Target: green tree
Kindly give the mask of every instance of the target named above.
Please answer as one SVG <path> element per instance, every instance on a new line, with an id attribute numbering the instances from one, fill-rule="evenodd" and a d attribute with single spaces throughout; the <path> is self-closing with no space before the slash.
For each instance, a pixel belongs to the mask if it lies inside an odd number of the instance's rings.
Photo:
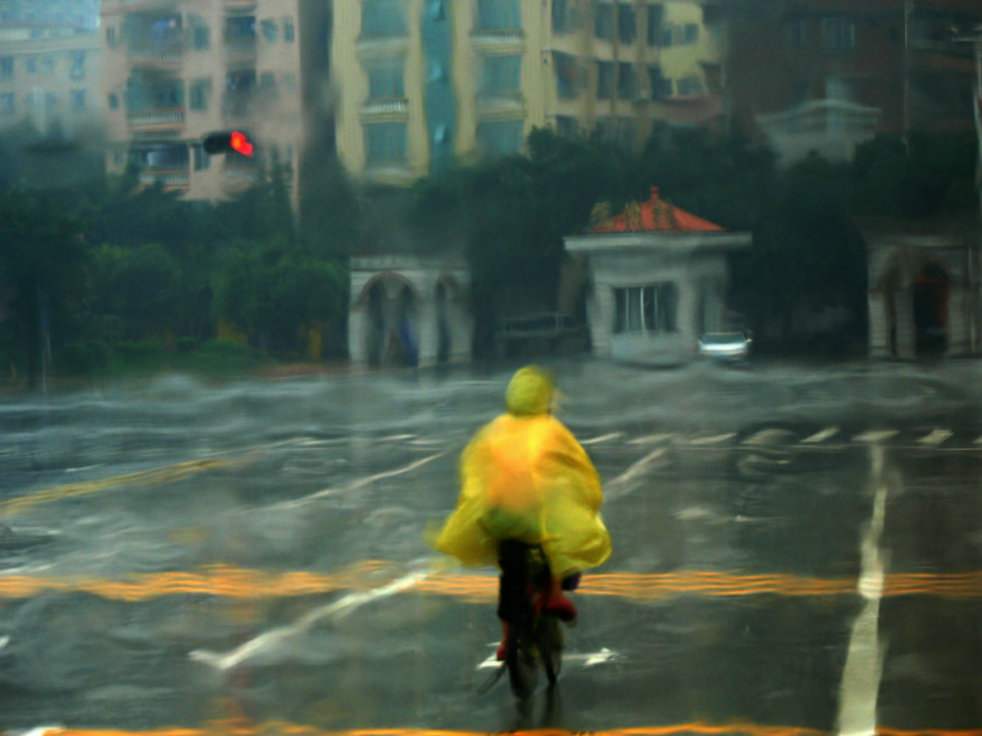
<path id="1" fill-rule="evenodd" d="M 65 338 L 66 328 L 84 295 L 89 257 L 79 222 L 65 214 L 48 198 L 21 188 L 13 188 L 0 197 L 0 242 L 3 246 L 0 256 L 0 333 L 4 350 L 11 365 L 21 364 L 26 369 L 29 383 L 36 386 L 44 357 Z"/>

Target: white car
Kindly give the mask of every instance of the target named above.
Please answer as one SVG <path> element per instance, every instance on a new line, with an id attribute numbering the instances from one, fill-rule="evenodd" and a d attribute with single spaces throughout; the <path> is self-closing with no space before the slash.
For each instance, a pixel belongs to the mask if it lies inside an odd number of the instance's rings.
<path id="1" fill-rule="evenodd" d="M 700 356 L 721 360 L 746 360 L 749 356 L 752 339 L 742 332 L 715 332 L 704 334 L 700 340 L 698 348 Z"/>

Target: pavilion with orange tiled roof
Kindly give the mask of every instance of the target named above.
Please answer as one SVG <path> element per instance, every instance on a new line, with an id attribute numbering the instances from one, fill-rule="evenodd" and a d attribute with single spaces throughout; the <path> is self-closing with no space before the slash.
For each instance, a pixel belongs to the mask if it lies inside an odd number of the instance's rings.
<path id="1" fill-rule="evenodd" d="M 688 361 L 695 356 L 700 335 L 730 327 L 725 322 L 725 297 L 728 272 L 727 253 L 750 246 L 751 233 L 728 231 L 661 198 L 657 187 L 653 187 L 648 201 L 629 203 L 615 215 L 607 202 L 595 205 L 587 232 L 564 238 L 566 250 L 572 257 L 588 259 L 587 311 L 593 353 L 598 356 L 652 364 L 667 364 Z"/>

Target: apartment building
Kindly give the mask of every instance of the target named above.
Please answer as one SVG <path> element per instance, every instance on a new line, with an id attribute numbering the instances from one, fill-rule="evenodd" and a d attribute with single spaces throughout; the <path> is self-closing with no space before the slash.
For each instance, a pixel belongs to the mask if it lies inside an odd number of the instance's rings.
<path id="1" fill-rule="evenodd" d="M 484 156 L 518 152 L 531 129 L 548 125 L 563 134 L 600 132 L 627 145 L 641 145 L 656 120 L 675 125 L 703 125 L 719 118 L 723 110 L 718 93 L 720 51 L 704 23 L 702 6 L 694 0 L 382 0 L 335 0 L 331 59 L 338 152 L 347 169 L 361 179 L 382 184 L 401 185 L 453 165 L 470 163 Z"/>
<path id="2" fill-rule="evenodd" d="M 114 173 L 136 164 L 142 184 L 158 183 L 191 199 L 221 200 L 255 183 L 263 166 L 277 160 L 292 167 L 292 192 L 296 200 L 302 190 L 303 157 L 314 155 L 324 144 L 324 127 L 330 128 L 329 111 L 316 93 L 328 76 L 329 3 L 304 0 L 102 0 L 101 31 L 105 52 L 104 92 L 107 109 L 107 169 Z M 243 129 L 257 141 L 261 156 L 255 161 L 236 155 L 208 156 L 200 142 L 209 131 Z"/>
<path id="3" fill-rule="evenodd" d="M 73 140 L 95 132 L 100 123 L 100 95 L 99 80 L 101 47 L 97 33 L 69 26 L 32 23 L 3 22 L 0 26 L 0 131 L 19 127 L 27 139 L 52 141 Z"/>
<path id="4" fill-rule="evenodd" d="M 709 16 L 725 28 L 726 99 L 734 122 L 748 131 L 761 133 L 789 163 L 815 150 L 830 158 L 848 159 L 857 144 L 879 133 L 966 131 L 973 129 L 973 88 L 975 69 L 972 44 L 966 41 L 982 20 L 982 5 L 976 0 L 706 0 Z"/>

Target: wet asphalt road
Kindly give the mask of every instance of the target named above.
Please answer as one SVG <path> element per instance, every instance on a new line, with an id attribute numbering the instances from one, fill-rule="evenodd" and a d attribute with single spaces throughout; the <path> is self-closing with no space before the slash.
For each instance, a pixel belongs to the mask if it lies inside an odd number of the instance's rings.
<path id="1" fill-rule="evenodd" d="M 562 418 L 584 442 L 605 482 L 605 514 L 616 552 L 576 593 L 581 623 L 569 631 L 561 686 L 519 708 L 503 683 L 479 697 L 498 632 L 493 612 L 494 571 L 444 568 L 422 541 L 422 532 L 454 506 L 456 456 L 474 429 L 498 411 L 508 369 L 314 378 L 208 386 L 183 377 L 46 397 L 7 397 L 0 409 L 0 731 L 17 732 L 52 725 L 87 731 L 215 733 L 234 726 L 240 734 L 388 729 L 494 731 L 532 728 L 649 733 L 828 733 L 961 732 L 982 729 L 982 533 L 980 376 L 978 364 L 718 367 L 703 365 L 668 371 L 647 371 L 589 361 L 555 365 L 565 397 Z"/>

